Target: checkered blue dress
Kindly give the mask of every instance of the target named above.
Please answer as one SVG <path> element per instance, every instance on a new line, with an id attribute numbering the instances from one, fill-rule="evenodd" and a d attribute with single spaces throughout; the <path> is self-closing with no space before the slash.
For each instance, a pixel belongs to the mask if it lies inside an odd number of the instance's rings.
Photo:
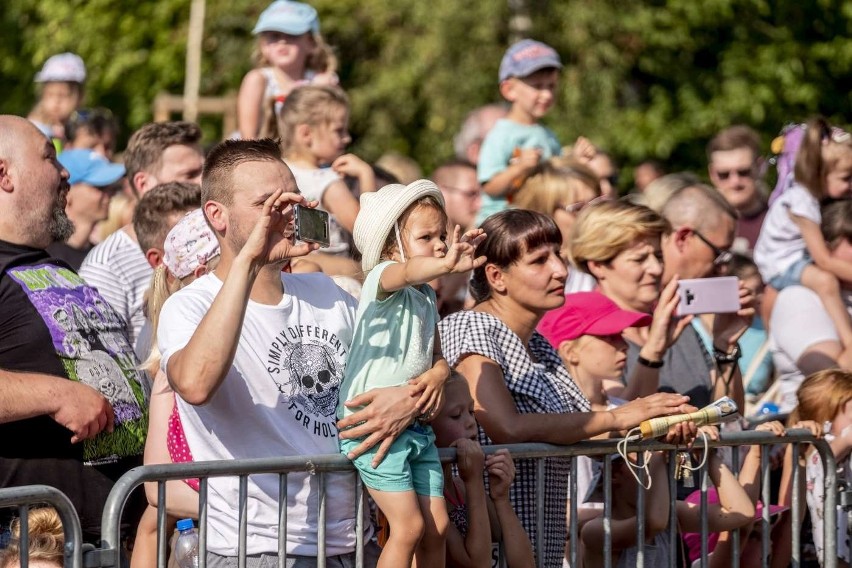
<path id="1" fill-rule="evenodd" d="M 532 360 L 520 338 L 498 318 L 488 313 L 470 311 L 453 313 L 438 324 L 443 354 L 450 365 L 454 366 L 467 355 L 480 355 L 495 361 L 502 370 L 506 387 L 513 396 L 518 413 L 555 414 L 590 410 L 590 404 L 568 373 L 557 353 L 541 335 L 535 332 L 530 340 L 529 349 L 537 361 Z M 566 458 L 547 458 L 545 466 L 544 525 L 544 555 L 540 566 L 561 568 L 566 536 L 566 508 L 570 470 L 570 460 Z M 516 478 L 510 491 L 510 498 L 525 529 L 536 547 L 536 472 L 534 460 L 518 460 Z M 480 442 L 485 445 L 493 443 L 480 426 L 479 433 Z"/>

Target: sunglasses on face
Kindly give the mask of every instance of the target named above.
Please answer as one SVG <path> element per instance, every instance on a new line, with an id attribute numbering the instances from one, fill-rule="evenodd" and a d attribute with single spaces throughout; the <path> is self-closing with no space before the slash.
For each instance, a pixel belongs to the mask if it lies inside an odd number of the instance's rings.
<path id="1" fill-rule="evenodd" d="M 719 179 L 724 181 L 728 179 L 732 174 L 736 173 L 739 178 L 752 178 L 754 174 L 753 168 L 743 168 L 745 169 L 721 170 L 717 170 L 716 173 Z"/>
<path id="2" fill-rule="evenodd" d="M 729 264 L 733 258 L 733 254 L 730 251 L 721 249 L 711 242 L 698 231 L 693 229 L 692 232 L 696 236 L 712 250 L 716 256 L 713 262 L 714 266 L 721 266 Z"/>
<path id="3" fill-rule="evenodd" d="M 571 214 L 576 214 L 586 207 L 602 202 L 610 200 L 607 196 L 602 195 L 587 201 L 583 201 L 572 203 L 567 205 L 559 206 L 559 208 Z"/>

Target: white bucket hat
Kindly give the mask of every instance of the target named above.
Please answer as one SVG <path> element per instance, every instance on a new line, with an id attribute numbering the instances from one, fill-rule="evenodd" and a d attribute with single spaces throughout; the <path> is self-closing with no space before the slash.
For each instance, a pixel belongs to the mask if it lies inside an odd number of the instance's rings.
<path id="1" fill-rule="evenodd" d="M 353 233 L 354 243 L 362 255 L 362 268 L 366 273 L 379 263 L 381 253 L 388 236 L 393 230 L 398 219 L 410 205 L 425 197 L 432 197 L 444 208 L 443 197 L 437 185 L 430 180 L 420 179 L 406 186 L 399 184 L 389 184 L 374 192 L 363 193 L 360 197 L 360 210 L 355 222 Z"/>

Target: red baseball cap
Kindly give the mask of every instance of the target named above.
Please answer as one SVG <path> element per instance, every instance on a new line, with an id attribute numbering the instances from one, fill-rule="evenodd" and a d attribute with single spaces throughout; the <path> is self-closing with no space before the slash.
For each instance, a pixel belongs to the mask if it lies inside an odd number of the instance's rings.
<path id="1" fill-rule="evenodd" d="M 545 314 L 536 329 L 556 348 L 564 341 L 576 339 L 584 335 L 607 336 L 622 333 L 626 328 L 648 326 L 652 321 L 652 316 L 648 314 L 624 310 L 620 308 L 609 298 L 597 291 L 568 294 L 564 305 Z"/>

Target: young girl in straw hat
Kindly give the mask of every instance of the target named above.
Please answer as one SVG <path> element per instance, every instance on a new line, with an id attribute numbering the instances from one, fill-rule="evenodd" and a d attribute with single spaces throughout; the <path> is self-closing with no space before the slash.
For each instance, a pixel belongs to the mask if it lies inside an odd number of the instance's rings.
<path id="1" fill-rule="evenodd" d="M 465 272 L 482 265 L 486 258 L 474 258 L 474 249 L 485 237 L 481 229 L 471 230 L 460 237 L 460 227 L 455 227 L 452 241 L 447 243 L 447 218 L 441 193 L 435 184 L 427 180 L 419 180 L 407 185 L 391 184 L 374 193 L 361 195 L 361 207 L 354 226 L 354 242 L 362 254 L 362 267 L 367 273 L 357 314 L 356 329 L 340 391 L 338 417 L 342 418 L 358 409 L 343 403 L 371 389 L 409 383 L 423 415 L 393 442 L 384 458 L 385 443 L 360 455 L 358 447 L 364 439 L 341 440 L 341 451 L 352 459 L 371 495 L 390 525 L 390 535 L 378 562 L 379 568 L 409 566 L 416 553 L 418 566 L 443 567 L 445 560 L 444 543 L 448 520 L 443 494 L 443 477 L 432 428 L 426 423 L 437 415 L 443 400 L 442 387 L 450 374 L 436 340 L 437 319 L 436 296 L 427 283 L 446 274 Z M 411 381 L 433 368 L 433 372 Z"/>

